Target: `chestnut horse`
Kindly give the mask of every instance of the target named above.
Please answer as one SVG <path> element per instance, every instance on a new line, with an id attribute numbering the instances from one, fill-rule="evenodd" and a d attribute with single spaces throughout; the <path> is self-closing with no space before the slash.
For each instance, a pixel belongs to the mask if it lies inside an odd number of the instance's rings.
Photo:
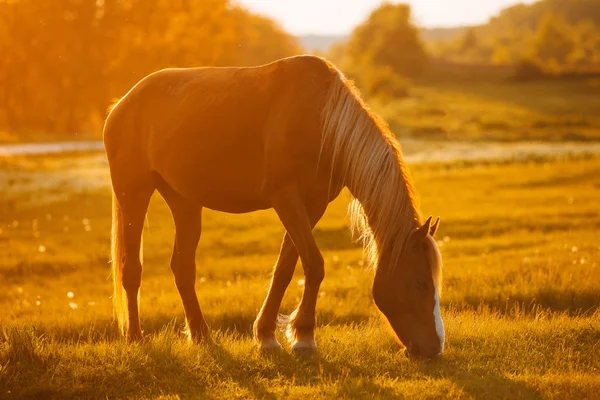
<path id="1" fill-rule="evenodd" d="M 351 83 L 329 61 L 313 56 L 296 56 L 257 67 L 168 69 L 151 74 L 140 81 L 110 111 L 104 129 L 104 141 L 113 186 L 112 263 L 114 286 L 114 306 L 120 329 L 131 340 L 142 336 L 138 312 L 138 294 L 142 276 L 141 247 L 142 228 L 150 199 L 155 190 L 163 196 L 173 215 L 176 230 L 174 248 L 170 264 L 185 310 L 187 329 L 191 339 L 198 341 L 210 334 L 195 293 L 195 252 L 201 233 L 201 212 L 203 207 L 229 213 L 242 213 L 271 208 L 275 210 L 286 231 L 267 295 L 254 324 L 254 339 L 261 348 L 280 348 L 275 333 L 280 305 L 299 257 L 305 274 L 304 292 L 300 303 L 289 319 L 287 330 L 292 349 L 314 348 L 315 309 L 320 285 L 324 277 L 324 261 L 311 231 L 330 203 L 346 186 L 354 198 L 350 207 L 351 224 L 363 239 L 367 256 L 375 270 L 373 290 L 374 301 L 410 354 L 431 358 L 441 354 L 444 346 L 444 328 L 440 315 L 441 257 L 433 236 L 437 226 L 430 219 L 423 223 L 419 214 L 414 191 L 397 142 L 383 121 L 370 110 Z"/>

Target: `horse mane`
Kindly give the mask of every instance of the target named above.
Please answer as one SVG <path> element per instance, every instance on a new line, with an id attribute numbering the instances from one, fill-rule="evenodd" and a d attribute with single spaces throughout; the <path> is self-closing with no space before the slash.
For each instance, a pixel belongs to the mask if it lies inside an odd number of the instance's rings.
<path id="1" fill-rule="evenodd" d="M 332 180 L 334 168 L 341 173 L 340 179 L 349 188 L 353 198 L 349 206 L 349 212 L 352 234 L 357 233 L 362 241 L 367 259 L 371 266 L 378 268 L 382 252 L 391 252 L 391 266 L 396 266 L 408 237 L 422 222 L 412 181 L 403 159 L 400 145 L 383 120 L 370 109 L 362 99 L 358 90 L 335 66 L 327 62 L 330 69 L 337 75 L 330 84 L 321 117 L 323 139 L 321 152 L 326 145 L 332 152 Z M 441 259 L 438 254 L 430 254 L 432 273 L 437 284 L 441 286 Z M 431 251 L 436 251 L 433 247 L 438 248 L 433 242 Z"/>

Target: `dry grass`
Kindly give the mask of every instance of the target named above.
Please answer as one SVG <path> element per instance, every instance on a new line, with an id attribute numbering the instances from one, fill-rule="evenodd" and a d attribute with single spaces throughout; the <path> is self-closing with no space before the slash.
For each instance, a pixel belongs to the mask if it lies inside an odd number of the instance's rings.
<path id="1" fill-rule="evenodd" d="M 145 264 L 141 306 L 145 342 L 129 345 L 119 338 L 111 314 L 108 264 L 110 201 L 107 187 L 104 167 L 92 158 L 73 156 L 2 161 L 0 173 L 10 187 L 0 205 L 0 326 L 0 397 L 16 398 L 87 397 L 243 398 L 306 397 L 348 398 L 385 397 L 436 398 L 593 398 L 600 393 L 600 220 L 600 159 L 541 160 L 499 165 L 467 164 L 411 165 L 424 213 L 443 217 L 438 237 L 445 260 L 443 310 L 447 331 L 447 351 L 440 361 L 429 363 L 407 360 L 380 319 L 369 294 L 373 273 L 363 266 L 361 250 L 349 237 L 345 216 L 347 195 L 334 202 L 314 232 L 326 260 L 326 275 L 318 307 L 318 356 L 295 356 L 288 352 L 262 355 L 251 344 L 251 324 L 261 303 L 283 231 L 273 211 L 237 216 L 206 211 L 198 261 L 197 288 L 201 305 L 214 332 L 212 344 L 197 346 L 186 343 L 181 334 L 182 308 L 168 266 L 173 237 L 172 221 L 162 199 L 153 199 L 145 234 Z M 283 311 L 290 312 L 300 298 L 301 267 L 284 300 Z M 67 172 L 84 180 L 65 179 L 36 192 L 36 179 L 63 176 Z"/>
<path id="2" fill-rule="evenodd" d="M 411 96 L 405 99 L 379 104 L 373 102 L 374 108 L 383 115 L 397 134 L 423 139 L 446 140 L 485 140 L 508 141 L 534 140 L 549 141 L 591 141 L 600 139 L 600 99 L 598 95 L 600 78 L 589 78 L 576 81 L 564 80 L 522 83 L 504 81 L 466 82 L 440 82 L 433 84 L 420 84 L 410 89 Z"/>

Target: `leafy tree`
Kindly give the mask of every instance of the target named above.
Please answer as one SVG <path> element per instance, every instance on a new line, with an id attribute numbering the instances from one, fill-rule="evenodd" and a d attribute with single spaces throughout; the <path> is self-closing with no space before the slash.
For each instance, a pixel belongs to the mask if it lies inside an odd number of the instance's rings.
<path id="1" fill-rule="evenodd" d="M 474 29 L 472 28 L 468 28 L 464 34 L 461 39 L 460 50 L 461 52 L 465 53 L 478 47 L 478 39 Z"/>
<path id="2" fill-rule="evenodd" d="M 394 74 L 410 77 L 419 75 L 428 59 L 419 36 L 418 30 L 411 21 L 411 11 L 409 5 L 399 4 L 392 4 L 386 2 L 371 13 L 369 17 L 351 33 L 351 37 L 347 45 L 346 50 L 349 60 L 356 65 L 369 66 L 379 68 L 389 68 Z"/>
<path id="3" fill-rule="evenodd" d="M 34 131 L 63 134 L 99 131 L 109 103 L 124 94 L 134 83 L 147 74 L 162 68 L 213 65 L 256 65 L 301 52 L 294 39 L 270 20 L 250 13 L 229 0 L 0 0 L 0 128 L 16 132 Z"/>
<path id="4" fill-rule="evenodd" d="M 600 59 L 600 25 L 597 25 L 590 20 L 580 21 L 576 26 L 573 27 L 574 39 L 577 44 L 575 50 L 569 55 L 569 62 L 577 64 L 597 63 Z"/>
<path id="5" fill-rule="evenodd" d="M 367 96 L 375 97 L 384 102 L 390 101 L 394 99 L 405 97 L 408 95 L 408 89 L 409 85 L 406 79 L 394 73 L 388 68 L 378 68 L 377 67 L 367 69 L 361 79 L 362 87 Z"/>
<path id="6" fill-rule="evenodd" d="M 494 49 L 494 51 L 492 57 L 492 63 L 497 64 L 509 64 L 511 61 L 511 56 L 510 51 L 508 47 L 502 44 L 498 44 Z"/>
<path id="7" fill-rule="evenodd" d="M 534 59 L 546 66 L 559 70 L 567 68 L 568 64 L 591 65 L 600 62 L 600 0 L 541 0 L 530 4 L 520 4 L 503 9 L 498 16 L 491 18 L 487 24 L 466 29 L 463 36 L 450 38 L 444 43 L 435 43 L 431 46 L 435 55 L 452 61 L 471 62 L 477 61 L 519 65 L 522 59 L 532 60 Z"/>
<path id="8" fill-rule="evenodd" d="M 541 21 L 536 32 L 534 44 L 534 52 L 540 59 L 546 63 L 564 64 L 569 56 L 575 48 L 575 44 L 572 33 L 563 20 L 556 16 L 548 13 Z"/>

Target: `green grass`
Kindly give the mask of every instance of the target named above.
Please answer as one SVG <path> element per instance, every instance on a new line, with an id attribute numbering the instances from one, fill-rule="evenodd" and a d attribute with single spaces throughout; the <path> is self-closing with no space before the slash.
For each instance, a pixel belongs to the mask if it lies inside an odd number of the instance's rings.
<path id="1" fill-rule="evenodd" d="M 173 238 L 173 225 L 167 208 L 158 195 L 152 202 L 145 233 L 145 260 L 141 302 L 142 324 L 146 340 L 130 345 L 120 338 L 111 315 L 109 268 L 110 203 L 106 169 L 100 157 L 75 156 L 5 159 L 0 162 L 0 182 L 8 188 L 0 202 L 0 326 L 0 398 L 102 397 L 167 398 L 271 398 L 276 397 L 315 398 L 595 398 L 600 392 L 600 258 L 600 158 L 551 159 L 498 164 L 443 164 L 411 165 L 424 213 L 442 217 L 438 238 L 445 261 L 442 312 L 446 327 L 446 352 L 437 362 L 421 362 L 407 359 L 378 314 L 370 295 L 373 274 L 362 262 L 362 251 L 349 237 L 345 215 L 348 194 L 341 194 L 314 231 L 326 261 L 326 274 L 318 305 L 318 355 L 294 355 L 288 351 L 264 355 L 252 346 L 251 325 L 263 299 L 284 230 L 271 210 L 238 216 L 205 211 L 203 235 L 197 256 L 198 266 L 197 290 L 202 308 L 213 331 L 212 344 L 190 345 L 182 336 L 183 312 L 168 266 Z M 291 312 L 301 296 L 301 266 L 284 299 L 282 312 Z"/>
<path id="2" fill-rule="evenodd" d="M 434 84 L 418 84 L 410 90 L 410 97 L 384 104 L 373 101 L 373 106 L 388 122 L 397 135 L 428 139 L 516 141 L 529 140 L 556 141 L 568 140 L 575 141 L 600 140 L 600 78 L 589 78 L 576 81 L 562 80 L 520 83 L 493 80 L 481 81 L 438 82 Z"/>

